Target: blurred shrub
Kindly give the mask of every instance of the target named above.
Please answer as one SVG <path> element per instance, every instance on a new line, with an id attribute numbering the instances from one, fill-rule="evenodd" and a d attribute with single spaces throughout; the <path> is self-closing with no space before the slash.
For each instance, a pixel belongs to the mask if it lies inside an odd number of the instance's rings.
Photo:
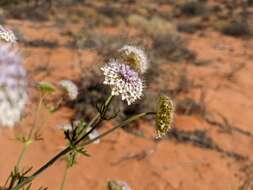
<path id="1" fill-rule="evenodd" d="M 196 56 L 194 53 L 187 48 L 185 43 L 180 37 L 174 36 L 160 36 L 156 38 L 155 37 L 153 44 L 153 48 L 152 50 L 154 61 L 158 63 L 165 63 L 178 62 L 182 60 L 186 59 L 189 61 L 194 60 Z"/>
<path id="2" fill-rule="evenodd" d="M 199 114 L 200 115 L 204 113 L 205 112 L 205 108 L 204 105 L 201 104 L 197 102 L 194 99 L 187 97 L 181 100 L 177 101 L 177 113 L 189 115 L 195 114 Z"/>
<path id="3" fill-rule="evenodd" d="M 151 37 L 155 38 L 159 36 L 163 36 L 166 35 L 171 36 L 175 36 L 179 35 L 177 31 L 176 26 L 172 23 L 162 18 L 158 17 L 154 17 L 149 20 L 144 17 L 137 15 L 132 15 L 127 18 L 128 23 L 138 29 L 142 30 L 146 35 L 150 35 Z"/>
<path id="4" fill-rule="evenodd" d="M 53 0 L 0 0 L 0 6 L 4 7 L 5 11 L 5 15 L 9 17 L 12 17 L 16 19 L 27 19 L 35 21 L 45 21 L 47 20 L 49 15 L 48 15 L 50 8 L 52 5 Z"/>
<path id="5" fill-rule="evenodd" d="M 194 54 L 189 50 L 187 49 L 186 45 L 180 36 L 175 25 L 175 24 L 159 17 L 155 17 L 149 20 L 141 16 L 137 15 L 131 15 L 128 19 L 128 23 L 133 26 L 143 31 L 143 37 L 148 38 L 147 34 L 151 37 L 152 41 L 152 48 L 151 52 L 152 56 L 152 61 L 159 63 L 167 63 L 170 61 L 179 61 L 185 59 L 194 58 Z"/>
<path id="6" fill-rule="evenodd" d="M 22 2 L 22 0 L 1 0 L 0 2 L 0 6 L 7 6 L 14 5 L 20 2 Z"/>
<path id="7" fill-rule="evenodd" d="M 133 38 L 129 39 L 128 36 L 122 35 L 108 35 L 95 30 L 89 30 L 83 29 L 85 30 L 82 30 L 76 34 L 71 34 L 73 38 L 73 40 L 70 45 L 72 47 L 82 49 L 90 49 L 96 51 L 99 56 L 104 57 L 111 57 L 117 49 L 130 42 L 134 41 L 138 41 L 138 39 Z"/>
<path id="8" fill-rule="evenodd" d="M 191 0 L 192 1 L 187 1 L 179 5 L 180 13 L 184 15 L 191 16 L 201 16 L 208 15 L 209 11 L 208 7 L 206 3 L 201 1 Z"/>
<path id="9" fill-rule="evenodd" d="M 226 22 L 220 22 L 218 26 L 218 29 L 224 34 L 237 37 L 246 36 L 250 36 L 252 33 L 250 26 L 245 22 L 243 21 L 230 21 Z"/>
<path id="10" fill-rule="evenodd" d="M 184 21 L 179 22 L 177 26 L 178 30 L 181 32 L 191 33 L 195 33 L 198 30 L 202 29 L 203 25 L 202 27 L 202 22 L 203 22 L 201 18 L 199 17 L 195 17 L 197 18 L 189 19 L 188 19 Z"/>
<path id="11" fill-rule="evenodd" d="M 100 13 L 103 14 L 108 17 L 112 19 L 113 19 L 119 16 L 122 17 L 127 17 L 129 13 L 127 9 L 123 9 L 120 7 L 113 6 L 113 4 L 111 5 L 106 4 L 106 5 L 99 8 L 96 10 Z"/>
<path id="12" fill-rule="evenodd" d="M 71 12 L 71 14 L 75 14 L 80 21 L 80 17 L 84 18 L 87 25 L 92 28 L 100 26 L 117 26 L 122 23 L 124 22 L 124 17 L 125 19 L 128 15 L 130 11 L 126 9 L 122 9 L 122 4 L 118 5 L 114 4 L 102 4 L 99 6 L 94 2 L 90 2 L 90 6 L 82 6 L 82 8 L 77 10 L 74 8 Z"/>

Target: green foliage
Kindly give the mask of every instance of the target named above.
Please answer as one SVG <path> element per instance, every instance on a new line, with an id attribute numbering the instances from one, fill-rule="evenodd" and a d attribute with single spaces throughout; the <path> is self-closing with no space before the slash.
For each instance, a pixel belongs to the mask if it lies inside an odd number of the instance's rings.
<path id="1" fill-rule="evenodd" d="M 32 183 L 28 184 L 25 188 L 24 186 L 23 190 L 31 190 Z"/>
<path id="2" fill-rule="evenodd" d="M 26 137 L 22 134 L 21 133 L 17 133 L 16 136 L 16 140 L 21 141 L 19 142 L 25 143 L 27 141 Z"/>
<path id="3" fill-rule="evenodd" d="M 83 148 L 85 147 L 79 147 L 76 145 L 69 145 L 72 146 L 72 151 L 71 151 L 66 155 L 67 167 L 71 167 L 77 163 L 77 156 L 80 155 L 87 157 L 90 157 L 90 154 Z"/>
<path id="4" fill-rule="evenodd" d="M 32 183 L 29 184 L 25 187 L 21 190 L 32 190 Z M 46 187 L 41 187 L 43 186 L 39 187 L 39 189 L 37 190 L 48 190 L 48 188 Z"/>
<path id="5" fill-rule="evenodd" d="M 41 82 L 37 84 L 37 88 L 43 93 L 50 93 L 55 92 L 56 89 L 55 86 L 50 83 L 46 82 Z"/>

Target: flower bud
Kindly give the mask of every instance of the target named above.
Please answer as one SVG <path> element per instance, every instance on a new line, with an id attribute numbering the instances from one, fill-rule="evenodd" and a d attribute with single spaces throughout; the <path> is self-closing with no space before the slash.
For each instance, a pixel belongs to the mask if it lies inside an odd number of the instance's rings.
<path id="1" fill-rule="evenodd" d="M 173 123 L 174 110 L 174 106 L 172 101 L 169 97 L 165 96 L 161 96 L 159 99 L 157 106 L 156 123 L 156 129 L 157 137 L 159 138 L 165 135 L 171 129 L 172 121 Z"/>

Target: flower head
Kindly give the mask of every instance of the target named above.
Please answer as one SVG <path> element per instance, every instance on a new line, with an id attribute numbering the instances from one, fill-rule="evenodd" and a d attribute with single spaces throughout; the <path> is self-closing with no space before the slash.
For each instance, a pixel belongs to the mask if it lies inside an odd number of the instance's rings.
<path id="1" fill-rule="evenodd" d="M 129 105 L 133 103 L 137 100 L 140 99 L 143 93 L 143 82 L 142 80 L 139 76 L 137 72 L 131 69 L 130 66 L 122 63 L 120 63 L 116 60 L 113 60 L 107 64 L 100 69 L 104 72 L 105 79 L 104 84 L 111 86 L 112 91 L 112 95 L 116 96 L 121 95 L 122 100 L 126 100 L 128 104 Z"/>
<path id="2" fill-rule="evenodd" d="M 148 60 L 146 55 L 144 51 L 140 48 L 134 46 L 126 45 L 119 50 L 119 51 L 121 54 L 121 56 L 126 63 L 130 65 L 130 67 L 142 74 L 145 73 L 148 67 Z"/>
<path id="3" fill-rule="evenodd" d="M 27 91 L 27 85 L 26 72 L 21 63 L 21 57 L 17 50 L 13 49 L 10 45 L 6 44 L 7 45 L 0 45 L 0 126 L 13 127 L 21 118 L 22 112 L 24 108 L 28 98 Z"/>
<path id="4" fill-rule="evenodd" d="M 165 96 L 161 96 L 159 99 L 157 106 L 156 124 L 156 132 L 158 137 L 160 137 L 164 135 L 171 129 L 171 125 L 173 121 L 174 110 L 174 106 L 172 101 L 169 97 Z"/>
<path id="5" fill-rule="evenodd" d="M 16 43 L 16 39 L 17 40 L 15 35 L 14 35 L 13 31 L 9 30 L 8 28 L 4 28 L 4 27 L 0 25 L 0 40 L 2 40 L 6 42 L 12 43 Z"/>
<path id="6" fill-rule="evenodd" d="M 72 81 L 68 80 L 61 80 L 59 83 L 59 84 L 64 90 L 67 94 L 69 99 L 71 100 L 75 100 L 77 98 L 78 94 L 78 88 Z"/>

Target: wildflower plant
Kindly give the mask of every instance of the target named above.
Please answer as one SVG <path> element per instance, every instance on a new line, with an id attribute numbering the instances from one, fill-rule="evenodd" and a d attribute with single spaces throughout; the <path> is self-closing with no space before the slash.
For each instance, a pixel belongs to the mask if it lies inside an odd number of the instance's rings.
<path id="1" fill-rule="evenodd" d="M 0 186 L 0 190 L 16 190 L 23 189 L 27 190 L 31 189 L 32 181 L 54 164 L 60 159 L 65 158 L 66 164 L 62 182 L 59 189 L 63 190 L 68 170 L 77 162 L 78 156 L 90 156 L 86 149 L 89 144 L 95 143 L 99 143 L 100 139 L 108 135 L 114 131 L 142 118 L 149 116 L 156 116 L 156 133 L 159 138 L 168 132 L 171 126 L 174 110 L 173 103 L 167 96 L 162 96 L 158 102 L 157 109 L 146 112 L 136 114 L 124 119 L 116 126 L 101 133 L 97 131 L 98 127 L 104 122 L 112 120 L 119 115 L 116 113 L 112 113 L 108 111 L 112 105 L 112 101 L 118 96 L 129 105 L 140 102 L 145 88 L 144 79 L 143 75 L 148 68 L 148 60 L 146 55 L 142 49 L 132 46 L 127 45 L 118 50 L 119 56 L 113 57 L 105 64 L 100 68 L 104 75 L 104 79 L 103 83 L 110 88 L 110 92 L 105 100 L 102 104 L 96 106 L 97 114 L 89 121 L 84 121 L 82 118 L 60 126 L 63 131 L 66 141 L 66 146 L 58 153 L 42 166 L 34 171 L 31 168 L 27 170 L 22 169 L 21 164 L 27 150 L 34 140 L 38 139 L 37 131 L 39 127 L 38 122 L 40 118 L 40 111 L 42 106 L 46 105 L 46 97 L 50 97 L 56 92 L 60 92 L 58 100 L 50 109 L 51 112 L 56 111 L 63 106 L 65 101 L 74 101 L 79 96 L 78 89 L 74 82 L 67 80 L 63 80 L 54 85 L 48 82 L 41 82 L 37 83 L 36 88 L 39 93 L 39 100 L 34 113 L 34 121 L 28 134 L 22 137 L 22 141 L 24 145 L 19 157 L 4 186 Z M 20 54 L 10 45 L 15 41 L 9 39 L 15 39 L 10 31 L 0 28 L 0 39 L 5 39 L 5 44 L 0 44 L 0 124 L 6 126 L 13 127 L 15 123 L 19 121 L 28 98 L 26 73 L 21 63 L 22 60 Z M 113 181 L 108 183 L 108 189 L 131 189 L 125 184 Z M 5 35 L 1 35 L 1 32 L 5 32 Z M 46 188 L 39 188 L 41 190 Z"/>

